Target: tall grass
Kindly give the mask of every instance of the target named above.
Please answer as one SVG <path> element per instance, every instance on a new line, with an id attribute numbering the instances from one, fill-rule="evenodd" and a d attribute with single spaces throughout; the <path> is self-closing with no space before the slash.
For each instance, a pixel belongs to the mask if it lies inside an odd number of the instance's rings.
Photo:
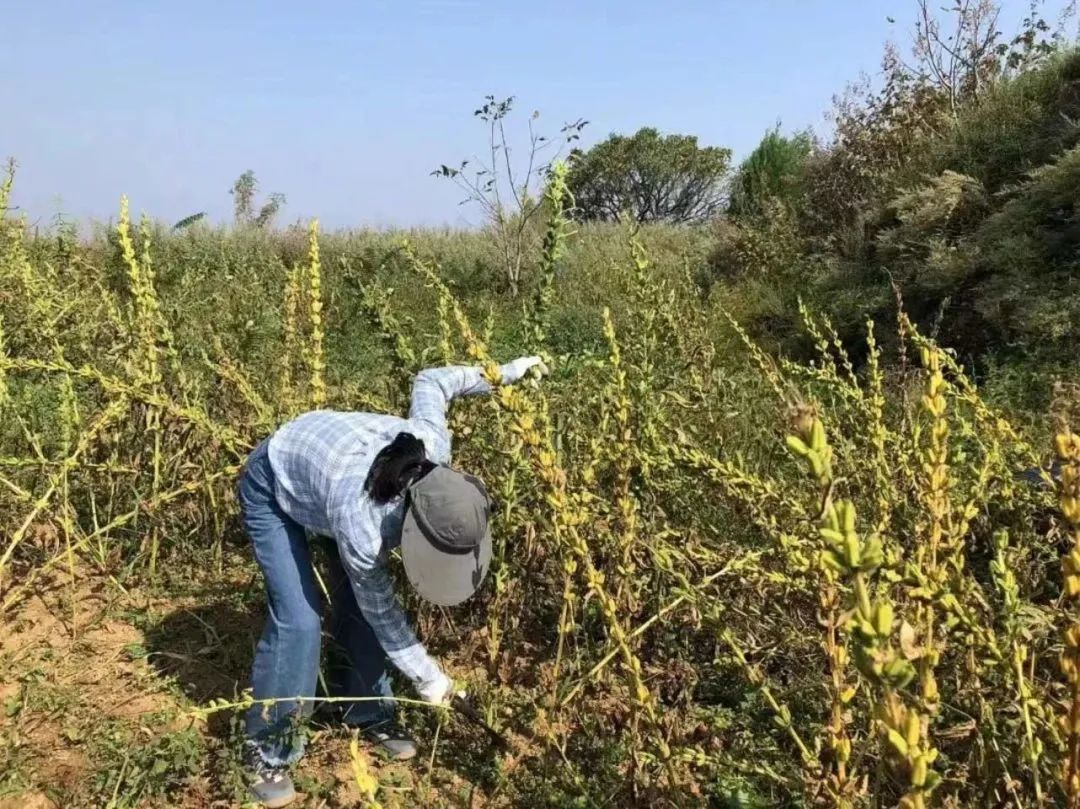
<path id="1" fill-rule="evenodd" d="M 691 282 L 697 235 L 666 229 L 569 231 L 557 172 L 526 304 L 492 293 L 476 235 L 319 234 L 316 227 L 273 235 L 191 228 L 169 236 L 145 221 L 136 230 L 123 206 L 114 237 L 79 247 L 63 262 L 18 220 L 0 219 L 0 396 L 1 609 L 11 616 L 37 587 L 89 577 L 160 576 L 160 570 L 223 560 L 241 538 L 232 487 L 247 450 L 276 426 L 307 407 L 400 409 L 412 374 L 424 364 L 469 361 L 485 367 L 525 350 L 551 358 L 552 377 L 455 406 L 456 463 L 487 477 L 500 502 L 491 585 L 452 620 L 418 604 L 420 628 L 513 744 L 485 787 L 492 803 L 791 806 L 1076 805 L 1078 788 L 1076 573 L 1078 463 L 1075 435 L 1063 429 L 1055 447 L 1066 471 L 1033 484 L 1020 476 L 1050 457 L 1049 430 L 1031 435 L 986 404 L 955 358 L 898 311 L 893 355 L 876 341 L 887 324 L 869 325 L 856 356 L 827 319 L 802 309 L 811 362 L 776 359 Z M 354 776 L 370 803 L 378 791 L 365 759 L 353 749 Z"/>

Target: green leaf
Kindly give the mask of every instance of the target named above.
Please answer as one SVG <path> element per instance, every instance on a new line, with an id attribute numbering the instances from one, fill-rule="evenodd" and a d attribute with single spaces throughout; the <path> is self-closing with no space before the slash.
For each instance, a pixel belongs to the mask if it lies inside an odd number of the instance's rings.
<path id="1" fill-rule="evenodd" d="M 6 717 L 10 718 L 15 716 L 22 710 L 23 704 L 20 695 L 16 694 L 9 697 L 4 704 L 4 712 Z"/>

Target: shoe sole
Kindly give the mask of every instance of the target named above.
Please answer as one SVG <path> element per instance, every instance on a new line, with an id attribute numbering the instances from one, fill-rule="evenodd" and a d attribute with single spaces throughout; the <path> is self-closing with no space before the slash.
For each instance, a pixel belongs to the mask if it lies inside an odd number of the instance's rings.
<path id="1" fill-rule="evenodd" d="M 406 761 L 415 758 L 419 751 L 414 747 L 411 751 L 394 753 L 389 751 L 378 742 L 371 743 L 371 751 L 379 758 L 385 761 Z"/>
<path id="2" fill-rule="evenodd" d="M 249 791 L 249 795 L 257 806 L 265 807 L 267 809 L 281 809 L 294 803 L 298 796 L 295 792 L 291 795 L 269 800 L 260 797 Z"/>

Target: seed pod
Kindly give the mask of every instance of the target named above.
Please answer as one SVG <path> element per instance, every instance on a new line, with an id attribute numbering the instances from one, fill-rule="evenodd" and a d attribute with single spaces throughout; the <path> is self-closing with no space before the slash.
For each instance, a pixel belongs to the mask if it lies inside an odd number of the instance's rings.
<path id="1" fill-rule="evenodd" d="M 830 550 L 826 550 L 821 553 L 820 558 L 823 565 L 839 574 L 843 574 L 847 573 L 848 568 L 836 552 Z"/>
<path id="2" fill-rule="evenodd" d="M 850 501 L 843 501 L 842 506 L 844 510 L 843 519 L 845 533 L 846 532 L 850 534 L 855 532 L 856 520 L 856 510 L 854 504 Z"/>
<path id="3" fill-rule="evenodd" d="M 839 530 L 825 527 L 818 530 L 821 537 L 831 544 L 842 548 L 846 538 Z"/>
<path id="4" fill-rule="evenodd" d="M 903 735 L 892 728 L 887 728 L 887 736 L 888 742 L 899 755 L 906 757 L 908 753 L 908 745 Z"/>
<path id="5" fill-rule="evenodd" d="M 901 688 L 905 687 L 915 676 L 915 670 L 908 662 L 900 658 L 896 658 L 885 665 L 883 670 L 883 674 L 894 687 Z"/>
<path id="6" fill-rule="evenodd" d="M 883 561 L 883 552 L 880 541 L 876 538 L 872 538 L 864 544 L 863 551 L 863 559 L 860 568 L 863 572 L 871 572 L 879 567 Z"/>
<path id="7" fill-rule="evenodd" d="M 880 636 L 887 636 L 890 634 L 893 623 L 893 610 L 892 605 L 888 602 L 882 602 L 877 605 L 874 618 L 875 624 L 875 629 Z"/>
<path id="8" fill-rule="evenodd" d="M 849 568 L 858 568 L 861 560 L 861 549 L 859 543 L 858 536 L 853 533 L 847 533 L 844 538 L 844 548 L 847 558 Z"/>
<path id="9" fill-rule="evenodd" d="M 918 744 L 921 733 L 920 719 L 918 714 L 913 711 L 908 713 L 905 728 L 905 735 L 908 745 L 912 747 Z"/>
<path id="10" fill-rule="evenodd" d="M 802 439 L 794 435 L 788 435 L 785 440 L 788 447 L 792 452 L 801 457 L 807 456 L 811 450 Z"/>
<path id="11" fill-rule="evenodd" d="M 928 764 L 925 756 L 920 755 L 916 757 L 911 776 L 911 784 L 917 787 L 921 787 L 925 784 L 928 772 Z"/>

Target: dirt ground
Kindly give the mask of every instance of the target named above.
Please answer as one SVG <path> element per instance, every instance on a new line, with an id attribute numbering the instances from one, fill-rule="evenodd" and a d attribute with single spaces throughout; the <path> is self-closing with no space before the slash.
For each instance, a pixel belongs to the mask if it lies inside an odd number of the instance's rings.
<path id="1" fill-rule="evenodd" d="M 45 809 L 55 807 L 225 807 L 245 805 L 236 755 L 237 717 L 226 710 L 200 722 L 190 711 L 215 699 L 232 699 L 246 687 L 252 651 L 261 627 L 263 604 L 259 585 L 248 567 L 233 575 L 209 575 L 202 581 L 165 582 L 154 589 L 130 589 L 106 579 L 60 580 L 41 588 L 0 625 L 0 809 Z M 486 776 L 474 768 L 476 755 L 491 760 L 464 728 L 436 727 L 436 719 L 404 713 L 423 743 L 418 758 L 406 764 L 384 762 L 365 750 L 364 760 L 379 782 L 378 801 L 384 806 L 486 806 L 483 788 L 473 785 Z M 296 806 L 328 808 L 366 806 L 354 781 L 347 729 L 330 727 L 315 730 L 294 778 L 303 796 Z"/>

